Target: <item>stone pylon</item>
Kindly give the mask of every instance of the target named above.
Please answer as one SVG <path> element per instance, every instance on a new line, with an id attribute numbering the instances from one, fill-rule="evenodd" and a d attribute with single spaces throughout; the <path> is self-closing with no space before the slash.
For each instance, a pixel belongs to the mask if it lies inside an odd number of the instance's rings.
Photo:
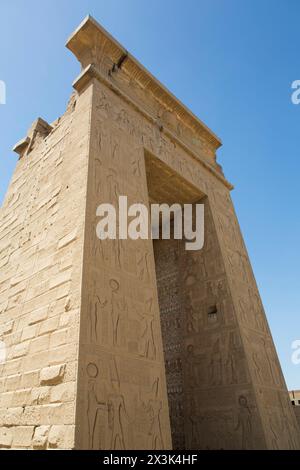
<path id="1" fill-rule="evenodd" d="M 0 448 L 151 449 L 281 449 L 300 449 L 299 433 L 271 335 L 230 196 L 231 188 L 215 158 L 220 140 L 146 70 L 91 17 L 87 17 L 66 43 L 81 64 L 81 73 L 73 84 L 75 90 L 64 115 L 50 125 L 41 119 L 36 120 L 26 137 L 14 147 L 20 158 L 0 213 L 0 331 L 1 349 L 0 380 Z M 119 195 L 127 195 L 129 203 L 203 203 L 205 208 L 205 244 L 201 251 L 186 251 L 181 240 L 116 239 L 100 241 L 96 233 L 98 205 L 109 202 L 117 207 Z"/>

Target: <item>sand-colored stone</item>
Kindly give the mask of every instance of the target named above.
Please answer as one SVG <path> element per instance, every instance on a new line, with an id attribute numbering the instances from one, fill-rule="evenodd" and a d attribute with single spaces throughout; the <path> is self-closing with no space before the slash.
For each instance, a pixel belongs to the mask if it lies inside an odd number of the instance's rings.
<path id="1" fill-rule="evenodd" d="M 299 426 L 299 431 L 300 429 L 300 390 L 294 390 L 289 392 L 291 403 L 292 403 L 294 412 L 296 416 L 297 421 Z"/>
<path id="2" fill-rule="evenodd" d="M 298 424 L 300 430 L 300 406 L 298 406 L 294 408 L 294 410 Z"/>
<path id="3" fill-rule="evenodd" d="M 0 448 L 163 449 L 175 448 L 188 449 L 300 449 L 299 431 L 230 196 L 231 185 L 226 179 L 216 159 L 216 152 L 221 143 L 218 137 L 173 96 L 94 20 L 88 16 L 67 42 L 67 46 L 79 60 L 82 70 L 73 85 L 75 89 L 65 114 L 51 126 L 41 119 L 36 120 L 27 135 L 15 148 L 20 157 L 0 214 L 0 338 L 7 345 L 7 359 L 0 367 Z M 127 195 L 130 202 L 205 203 L 205 246 L 200 252 L 187 252 L 179 240 L 108 240 L 101 242 L 96 235 L 96 208 L 102 202 L 116 203 L 119 195 Z"/>

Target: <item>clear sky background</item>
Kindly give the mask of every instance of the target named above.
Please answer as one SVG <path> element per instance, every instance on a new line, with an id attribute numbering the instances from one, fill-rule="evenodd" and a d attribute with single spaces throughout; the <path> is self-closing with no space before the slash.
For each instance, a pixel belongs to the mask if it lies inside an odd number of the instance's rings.
<path id="1" fill-rule="evenodd" d="M 291 83 L 300 77 L 299 27 L 300 1 L 293 0 L 66 0 L 42 2 L 38 0 L 0 0 L 0 79 L 7 83 L 7 104 L 0 107 L 0 205 L 5 194 L 17 159 L 11 151 L 12 146 L 25 135 L 33 120 L 40 116 L 50 122 L 63 113 L 72 90 L 71 83 L 80 71 L 76 58 L 64 47 L 67 38 L 89 12 L 223 140 L 223 146 L 217 153 L 227 177 L 236 186 L 232 194 L 286 379 L 289 388 L 300 388 L 300 365 L 294 365 L 291 360 L 291 343 L 300 338 L 300 260 L 298 243 L 300 238 L 299 203 L 299 181 L 300 107 L 291 103 Z"/>

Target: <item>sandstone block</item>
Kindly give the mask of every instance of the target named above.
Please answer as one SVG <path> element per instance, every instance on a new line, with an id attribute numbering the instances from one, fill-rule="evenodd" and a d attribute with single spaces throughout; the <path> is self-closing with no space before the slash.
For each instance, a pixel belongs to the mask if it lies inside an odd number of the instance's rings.
<path id="1" fill-rule="evenodd" d="M 12 444 L 13 438 L 13 436 L 11 428 L 3 427 L 1 427 L 0 430 L 0 448 L 10 448 Z"/>
<path id="2" fill-rule="evenodd" d="M 58 245 L 58 249 L 64 248 L 65 247 L 71 243 L 76 239 L 77 235 L 77 229 L 74 230 L 65 236 L 61 239 L 59 241 Z"/>
<path id="3" fill-rule="evenodd" d="M 30 447 L 32 443 L 32 438 L 34 430 L 34 426 L 17 426 L 13 428 L 13 447 Z"/>
<path id="4" fill-rule="evenodd" d="M 49 431 L 50 426 L 43 425 L 35 428 L 34 434 L 33 436 L 33 440 L 32 444 L 34 449 L 45 449 L 47 445 L 47 439 Z"/>
<path id="5" fill-rule="evenodd" d="M 50 401 L 53 403 L 60 403 L 74 400 L 75 396 L 75 386 L 74 382 L 66 382 L 68 383 L 63 383 L 51 388 L 51 392 Z"/>
<path id="6" fill-rule="evenodd" d="M 61 365 L 56 365 L 47 367 L 42 369 L 40 375 L 40 384 L 43 385 L 55 385 L 61 382 L 62 382 L 65 371 L 65 364 L 59 364 Z"/>
<path id="7" fill-rule="evenodd" d="M 59 316 L 55 316 L 55 317 L 50 318 L 43 322 L 41 324 L 39 333 L 40 335 L 54 331 L 58 328 L 59 322 Z"/>
<path id="8" fill-rule="evenodd" d="M 47 306 L 45 306 L 32 312 L 30 315 L 28 323 L 30 325 L 34 325 L 34 324 L 44 320 L 47 318 L 48 309 L 49 307 Z"/>

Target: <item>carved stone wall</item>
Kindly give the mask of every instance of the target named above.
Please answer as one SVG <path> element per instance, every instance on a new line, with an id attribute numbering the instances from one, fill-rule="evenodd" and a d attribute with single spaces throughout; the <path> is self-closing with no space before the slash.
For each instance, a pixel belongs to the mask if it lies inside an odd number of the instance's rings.
<path id="1" fill-rule="evenodd" d="M 80 342 L 78 405 L 78 431 L 76 435 L 76 446 L 81 448 L 122 449 L 134 448 L 157 449 L 171 447 L 168 406 L 166 391 L 164 365 L 152 242 L 148 240 L 98 240 L 96 233 L 96 209 L 101 202 L 109 202 L 118 207 L 118 195 L 128 195 L 128 205 L 138 201 L 147 204 L 148 198 L 143 148 L 128 131 L 126 111 L 119 102 L 117 106 L 110 102 L 101 86 L 96 82 L 93 86 L 93 100 L 87 204 L 83 278 L 82 315 Z M 101 425 L 105 431 L 99 440 L 97 433 Z"/>
<path id="2" fill-rule="evenodd" d="M 183 339 L 184 317 L 183 302 L 181 288 L 181 282 L 179 270 L 179 258 L 180 257 L 182 240 L 154 240 L 154 248 L 157 282 L 160 313 L 164 351 L 168 397 L 173 448 L 176 449 L 182 449 L 186 448 L 184 421 L 185 402 L 184 393 L 183 360 Z"/>
<path id="3" fill-rule="evenodd" d="M 77 359 L 81 295 L 80 291 L 82 260 L 86 181 L 88 158 L 89 114 L 91 106 L 91 89 L 77 98 L 76 108 L 71 106 L 46 138 L 32 133 L 27 153 L 19 161 L 0 213 L 0 338 L 6 349 L 6 359 L 0 366 L 0 448 L 74 448 L 75 408 L 77 377 Z"/>
<path id="4" fill-rule="evenodd" d="M 68 41 L 68 46 L 78 58 L 83 69 L 73 85 L 76 91 L 64 116 L 51 126 L 41 120 L 36 121 L 29 133 L 15 148 L 20 158 L 1 213 L 0 242 L 0 338 L 7 345 L 8 357 L 0 366 L 0 448 L 168 449 L 172 446 L 170 420 L 174 446 L 179 448 L 288 449 L 300 448 L 298 429 L 261 301 L 230 197 L 230 186 L 216 160 L 216 151 L 220 144 L 218 138 L 163 87 L 91 18 L 87 18 Z M 96 235 L 96 209 L 101 202 L 117 204 L 119 195 L 128 195 L 128 203 L 148 203 L 161 186 L 171 198 L 194 202 L 205 195 L 205 247 L 199 252 L 187 252 L 182 243 L 155 244 L 157 276 L 152 240 L 99 240 Z M 151 155 L 161 183 L 148 185 L 154 170 L 148 161 Z"/>
<path id="5" fill-rule="evenodd" d="M 299 428 L 300 430 L 300 406 L 296 406 L 294 407 L 293 408 L 293 409 L 295 413 Z"/>
<path id="6" fill-rule="evenodd" d="M 174 446 L 183 449 L 227 449 L 258 448 L 264 447 L 264 435 L 258 431 L 261 424 L 249 375 L 246 358 L 236 320 L 223 262 L 207 198 L 201 201 L 205 206 L 205 246 L 200 252 L 185 251 L 184 241 L 173 240 L 169 241 L 162 240 L 154 242 L 158 288 L 163 333 L 171 424 Z"/>

